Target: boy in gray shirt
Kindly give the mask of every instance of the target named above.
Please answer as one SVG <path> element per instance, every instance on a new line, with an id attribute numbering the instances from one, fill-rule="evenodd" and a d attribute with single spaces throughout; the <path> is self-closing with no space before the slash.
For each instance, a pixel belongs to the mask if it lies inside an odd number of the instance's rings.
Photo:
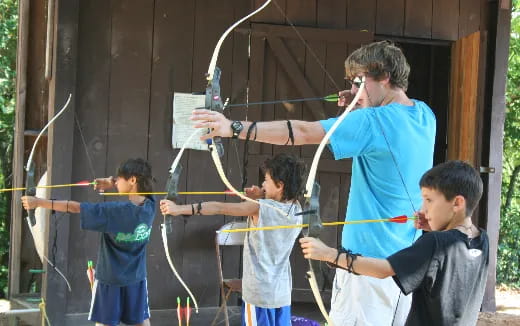
<path id="1" fill-rule="evenodd" d="M 270 326 L 291 326 L 291 298 L 292 282 L 290 262 L 289 257 L 296 239 L 301 231 L 300 228 L 270 230 L 266 232 L 260 230 L 248 232 L 244 240 L 243 261 L 242 296 L 243 302 L 242 325 L 246 325 L 246 321 L 252 322 L 257 325 Z M 176 215 L 189 215 L 195 212 L 200 215 L 215 215 L 248 216 L 248 224 L 252 227 L 267 227 L 272 226 L 301 224 L 303 219 L 295 214 L 301 212 L 301 207 L 297 199 L 303 192 L 303 180 L 305 172 L 305 166 L 303 162 L 292 155 L 281 153 L 265 161 L 262 167 L 264 175 L 264 181 L 261 188 L 255 186 L 245 189 L 248 197 L 259 200 L 259 204 L 254 202 L 244 201 L 240 203 L 205 202 L 199 203 L 195 209 L 194 204 L 188 205 L 178 205 L 168 200 L 161 200 L 160 207 L 163 214 Z M 281 215 L 280 210 L 287 213 Z"/>

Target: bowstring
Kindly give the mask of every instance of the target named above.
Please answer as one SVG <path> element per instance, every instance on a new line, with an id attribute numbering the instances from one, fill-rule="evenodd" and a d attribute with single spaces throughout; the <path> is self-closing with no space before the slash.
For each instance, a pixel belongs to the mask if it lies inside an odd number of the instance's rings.
<path id="1" fill-rule="evenodd" d="M 95 172 L 93 164 L 93 161 L 90 155 L 88 148 L 83 131 L 79 122 L 76 112 L 74 112 L 74 118 L 77 128 L 79 132 L 81 141 L 82 141 L 83 147 L 84 148 L 91 174 L 93 181 L 95 178 Z"/>
<path id="2" fill-rule="evenodd" d="M 402 184 L 412 208 L 414 214 L 417 211 L 414 204 L 403 176 L 398 164 L 397 160 L 391 148 L 390 143 L 388 139 L 382 123 L 376 110 L 373 111 L 384 139 L 392 159 L 397 171 Z M 403 293 L 400 288 L 395 309 L 393 313 L 393 316 L 391 324 L 392 325 L 394 324 L 398 309 L 399 309 L 399 304 L 401 297 Z M 417 234 L 418 229 L 416 227 L 410 244 L 413 244 Z M 371 104 L 372 102 L 368 91 L 365 86 L 365 91 Z"/>

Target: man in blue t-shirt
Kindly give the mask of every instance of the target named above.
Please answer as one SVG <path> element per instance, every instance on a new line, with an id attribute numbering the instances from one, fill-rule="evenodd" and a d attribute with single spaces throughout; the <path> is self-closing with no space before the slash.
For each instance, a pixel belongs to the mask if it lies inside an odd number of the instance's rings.
<path id="1" fill-rule="evenodd" d="M 363 46 L 352 53 L 345 61 L 346 79 L 351 83 L 351 88 L 340 93 L 339 105 L 344 107 L 355 94 L 360 93 L 353 112 L 349 113 L 329 139 L 329 148 L 336 159 L 353 158 L 352 176 L 346 220 L 379 219 L 403 215 L 410 216 L 420 208 L 421 198 L 418 182 L 422 174 L 432 166 L 436 124 L 435 116 L 425 103 L 408 98 L 406 93 L 410 68 L 401 50 L 389 41 L 382 41 Z M 330 316 L 335 326 L 356 325 L 403 325 L 410 306 L 410 298 L 403 295 L 392 280 L 382 280 L 352 275 L 342 270 L 337 270 L 333 288 Z M 290 144 L 299 145 L 320 143 L 337 118 L 320 121 L 277 121 L 265 122 L 229 121 L 221 113 L 205 110 L 195 110 L 190 119 L 197 121 L 195 127 L 213 129 L 201 139 L 207 139 L 214 136 L 244 138 L 256 127 L 255 141 L 281 145 Z M 402 224 L 384 223 L 367 223 L 343 227 L 342 246 L 365 256 L 383 258 L 411 245 L 419 235 L 411 223 Z M 359 89 L 364 78 L 366 87 Z"/>
<path id="2" fill-rule="evenodd" d="M 32 209 L 39 207 L 70 213 L 80 213 L 81 229 L 100 232 L 100 246 L 98 252 L 98 258 L 89 316 L 89 320 L 99 325 L 115 326 L 122 322 L 128 325 L 138 325 L 149 326 L 150 310 L 149 312 L 146 272 L 146 247 L 148 243 L 155 215 L 155 199 L 151 196 L 142 196 L 136 193 L 152 191 L 152 177 L 150 164 L 141 159 L 130 159 L 120 165 L 115 177 L 95 179 L 95 189 L 102 191 L 116 187 L 119 193 L 130 193 L 127 201 L 92 203 L 82 203 L 66 200 L 49 200 L 28 196 L 21 197 L 25 209 Z"/>

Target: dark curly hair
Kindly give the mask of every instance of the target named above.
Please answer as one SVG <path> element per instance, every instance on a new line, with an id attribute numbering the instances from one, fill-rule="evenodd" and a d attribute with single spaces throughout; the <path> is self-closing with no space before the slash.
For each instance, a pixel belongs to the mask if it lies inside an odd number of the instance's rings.
<path id="1" fill-rule="evenodd" d="M 401 49 L 390 41 L 381 41 L 368 44 L 361 47 L 349 55 L 345 62 L 346 77 L 352 79 L 361 74 L 365 74 L 377 80 L 381 80 L 388 77 L 392 86 L 401 88 L 407 91 L 410 67 Z"/>
<path id="2" fill-rule="evenodd" d="M 132 177 L 136 177 L 137 180 L 138 192 L 152 192 L 153 190 L 152 183 L 153 185 L 153 178 L 152 173 L 151 166 L 146 160 L 139 158 L 134 159 L 129 159 L 121 164 L 117 170 L 116 175 L 118 177 L 123 177 L 126 181 Z"/>
<path id="3" fill-rule="evenodd" d="M 265 160 L 261 167 L 263 174 L 268 173 L 276 184 L 283 182 L 284 186 L 282 200 L 295 200 L 304 193 L 304 177 L 306 170 L 305 162 L 291 154 L 284 153 L 280 153 L 271 158 Z"/>

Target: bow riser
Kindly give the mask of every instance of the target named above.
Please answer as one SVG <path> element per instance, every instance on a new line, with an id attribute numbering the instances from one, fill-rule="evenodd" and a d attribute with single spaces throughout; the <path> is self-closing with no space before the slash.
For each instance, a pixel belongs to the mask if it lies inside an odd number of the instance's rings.
<path id="1" fill-rule="evenodd" d="M 26 188 L 25 195 L 28 196 L 36 196 L 35 179 L 34 172 L 34 166 L 32 166 L 27 168 L 26 175 Z M 28 216 L 27 217 L 31 228 L 32 227 L 36 225 L 35 210 L 36 209 L 31 209 L 27 211 Z"/>
<path id="2" fill-rule="evenodd" d="M 215 67 L 213 77 L 208 83 L 205 94 L 205 108 L 209 110 L 214 111 L 221 113 L 223 112 L 223 103 L 220 94 L 220 84 L 221 70 L 219 67 Z M 224 154 L 224 148 L 221 137 L 213 137 L 213 139 L 207 141 L 212 141 L 217 149 L 220 158 L 222 158 Z M 210 143 L 207 144 L 210 145 Z"/>

